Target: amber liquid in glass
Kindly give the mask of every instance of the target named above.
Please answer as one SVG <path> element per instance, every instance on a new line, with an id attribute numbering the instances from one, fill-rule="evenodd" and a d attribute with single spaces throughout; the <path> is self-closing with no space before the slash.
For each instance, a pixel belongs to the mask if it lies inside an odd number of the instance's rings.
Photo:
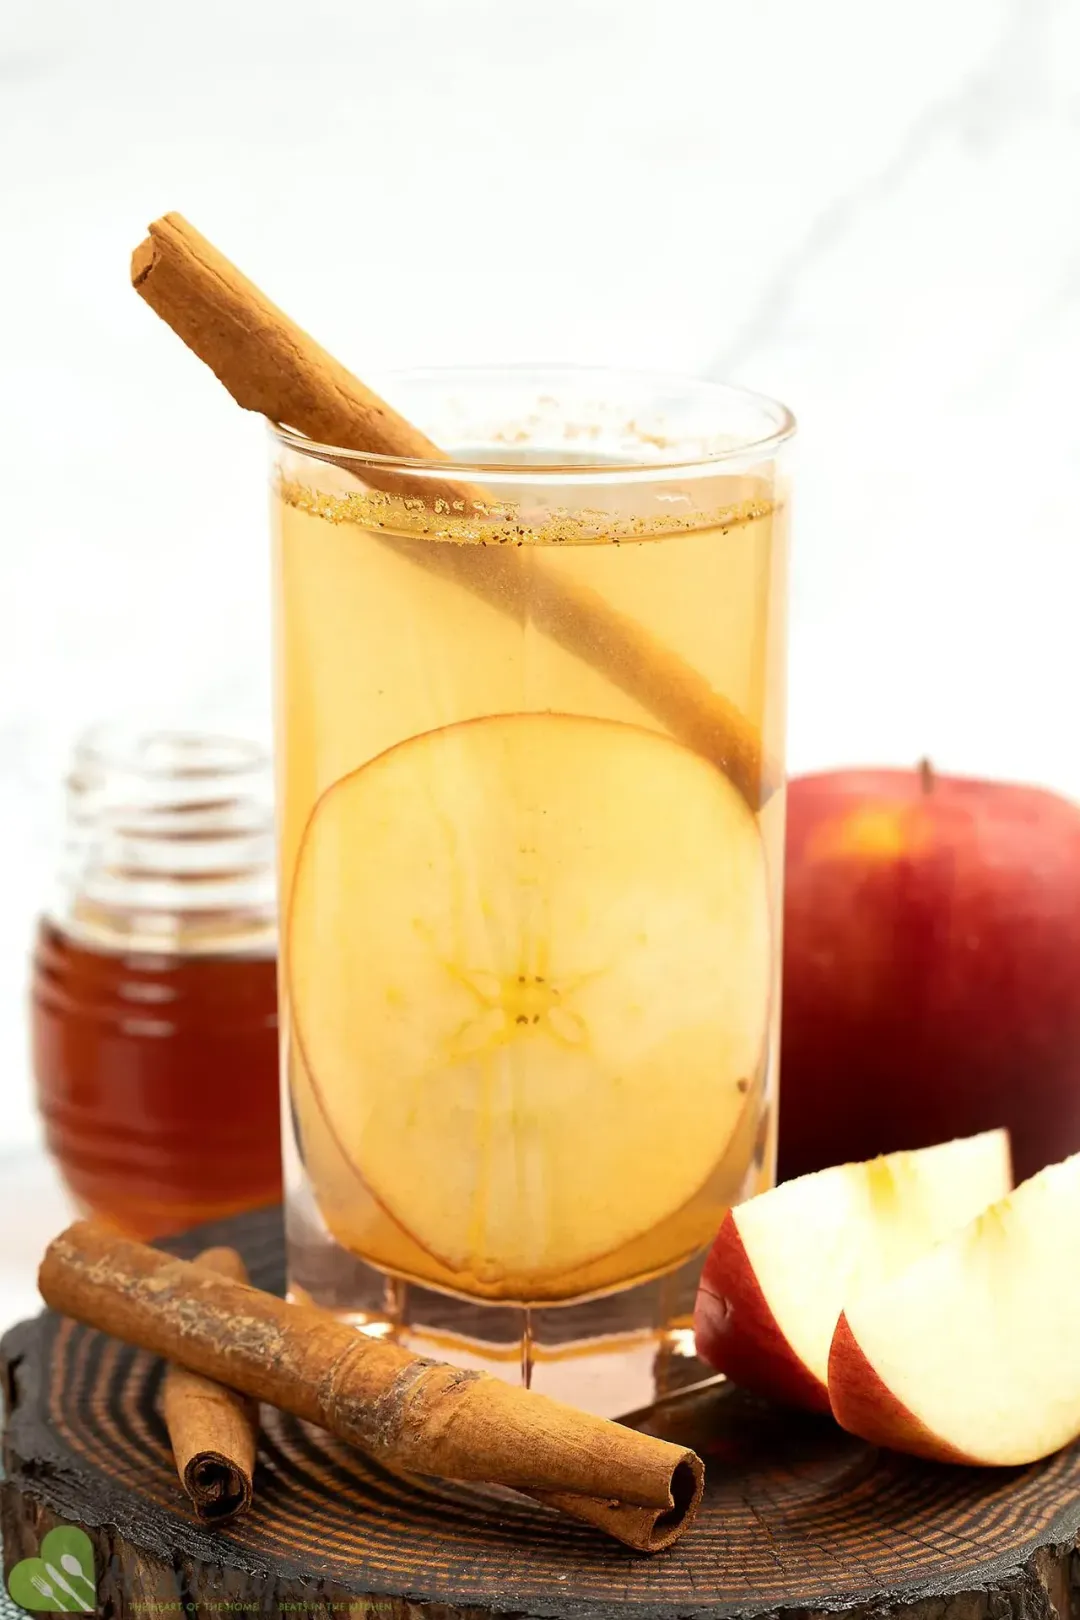
<path id="1" fill-rule="evenodd" d="M 350 520 L 347 502 L 316 503 L 286 488 L 277 502 L 282 935 L 282 989 L 293 1125 L 288 1172 L 292 1290 L 417 1348 L 500 1370 L 613 1415 L 654 1394 L 654 1357 L 686 1332 L 701 1256 L 729 1205 L 772 1183 L 783 788 L 755 806 L 606 670 L 603 633 L 557 623 L 558 602 L 598 601 L 672 651 L 742 716 L 766 754 L 783 759 L 785 510 L 732 479 L 728 510 L 721 479 L 714 494 L 728 520 L 694 530 L 514 547 L 514 597 L 500 601 L 498 579 L 475 591 L 416 551 L 453 542 L 389 538 Z M 601 1339 L 610 1350 L 648 1344 L 649 1377 L 610 1370 L 588 1391 L 574 1362 Z M 713 994 L 717 976 L 732 986 L 722 1009 Z"/>
<path id="2" fill-rule="evenodd" d="M 77 741 L 65 781 L 66 812 L 57 883 L 36 934 L 32 968 L 32 1048 L 38 1098 L 48 1143 L 74 1197 L 87 1210 L 142 1238 L 167 1233 L 276 1199 L 280 1192 L 276 969 L 276 912 L 270 783 L 265 752 L 250 740 L 109 723 Z"/>
<path id="3" fill-rule="evenodd" d="M 186 955 L 101 950 L 79 942 L 46 919 L 39 926 L 32 964 L 32 1047 L 38 1097 L 48 1144 L 78 1205 L 143 1238 L 179 1230 L 281 1197 L 277 1056 L 276 958 L 272 955 Z"/>

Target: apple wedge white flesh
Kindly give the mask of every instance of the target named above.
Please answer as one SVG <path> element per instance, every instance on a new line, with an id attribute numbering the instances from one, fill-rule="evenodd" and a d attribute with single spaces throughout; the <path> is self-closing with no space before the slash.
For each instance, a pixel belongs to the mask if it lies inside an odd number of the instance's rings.
<path id="1" fill-rule="evenodd" d="M 1080 1434 L 1080 1160 L 1080 1154 L 1040 1172 L 889 1281 L 855 1296 L 846 1306 L 835 1331 L 829 1363 L 829 1390 L 834 1414 L 843 1427 L 874 1443 L 944 1462 L 1020 1466 L 1047 1456 Z"/>
<path id="2" fill-rule="evenodd" d="M 661 735 L 628 725 L 574 716 L 523 714 L 468 721 L 406 741 L 334 785 L 317 804 L 300 850 L 287 927 L 288 972 L 296 1030 L 324 1115 L 345 1156 L 379 1201 L 418 1244 L 457 1274 L 528 1288 L 530 1280 L 571 1271 L 648 1230 L 690 1200 L 723 1155 L 762 1059 L 770 1001 L 769 905 L 765 863 L 758 827 L 738 792 L 712 764 Z"/>
<path id="3" fill-rule="evenodd" d="M 871 1283 L 889 1276 L 1006 1193 L 1011 1185 L 1009 1142 L 1005 1131 L 995 1131 L 917 1151 L 898 1153 L 865 1162 L 838 1166 L 791 1181 L 728 1212 L 705 1265 L 694 1317 L 699 1355 L 737 1382 L 776 1399 L 828 1412 L 829 1351 L 837 1321 L 847 1301 Z"/>

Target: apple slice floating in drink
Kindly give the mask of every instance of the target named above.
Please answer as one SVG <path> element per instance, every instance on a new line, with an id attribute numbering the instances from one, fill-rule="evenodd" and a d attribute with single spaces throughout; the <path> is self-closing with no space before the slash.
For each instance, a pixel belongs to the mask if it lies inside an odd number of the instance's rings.
<path id="1" fill-rule="evenodd" d="M 417 1243 L 462 1278 L 519 1286 L 576 1269 L 652 1228 L 691 1199 L 724 1154 L 762 1061 L 769 1005 L 769 894 L 760 832 L 743 798 L 713 765 L 665 736 L 625 724 L 561 714 L 512 714 L 463 722 L 401 743 L 328 789 L 315 808 L 300 849 L 288 920 L 288 966 L 296 1031 L 328 1126 L 372 1193 Z"/>
<path id="2" fill-rule="evenodd" d="M 995 1465 L 1024 1465 L 1045 1457 L 1080 1434 L 1080 1299 L 1075 1282 L 1080 1266 L 1080 1154 L 1037 1174 L 889 1281 L 854 1298 L 838 1321 L 829 1362 L 829 1388 L 834 1414 L 843 1427 L 872 1442 L 944 1462 Z"/>
<path id="3" fill-rule="evenodd" d="M 1005 1194 L 1012 1185 L 1008 1133 L 997 1131 L 928 1148 L 835 1167 L 788 1182 L 728 1212 L 706 1262 L 694 1316 L 700 1355 L 740 1384 L 784 1402 L 830 1411 L 829 1356 L 833 1333 L 843 1307 L 862 1287 L 892 1274 Z"/>

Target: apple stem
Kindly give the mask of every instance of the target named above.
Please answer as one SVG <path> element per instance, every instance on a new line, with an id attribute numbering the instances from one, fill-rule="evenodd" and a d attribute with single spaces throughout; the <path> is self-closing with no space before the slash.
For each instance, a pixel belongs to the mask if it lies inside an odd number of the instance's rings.
<path id="1" fill-rule="evenodd" d="M 935 781 L 933 769 L 929 758 L 924 756 L 917 765 L 923 793 L 927 796 L 932 791 Z"/>

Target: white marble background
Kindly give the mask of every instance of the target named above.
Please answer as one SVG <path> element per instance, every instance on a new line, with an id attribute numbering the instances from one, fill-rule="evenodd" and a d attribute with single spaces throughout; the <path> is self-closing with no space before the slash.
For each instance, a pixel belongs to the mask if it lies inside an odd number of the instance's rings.
<path id="1" fill-rule="evenodd" d="M 252 272 L 282 304 L 371 379 L 400 364 L 543 358 L 702 370 L 779 394 L 802 422 L 792 647 L 792 767 L 932 755 L 942 768 L 1042 778 L 1080 795 L 1080 743 L 1075 728 L 1080 525 L 1080 6 L 1068 0 L 340 0 L 188 0 L 172 8 L 136 0 L 4 0 L 0 10 L 0 616 L 0 1150 L 33 1139 L 22 1006 L 32 919 L 48 882 L 57 778 L 74 732 L 135 702 L 156 717 L 264 731 L 268 687 L 262 436 L 128 289 L 127 256 L 152 216 L 178 207 Z M 9 1206 L 23 1184 L 0 1164 Z"/>

